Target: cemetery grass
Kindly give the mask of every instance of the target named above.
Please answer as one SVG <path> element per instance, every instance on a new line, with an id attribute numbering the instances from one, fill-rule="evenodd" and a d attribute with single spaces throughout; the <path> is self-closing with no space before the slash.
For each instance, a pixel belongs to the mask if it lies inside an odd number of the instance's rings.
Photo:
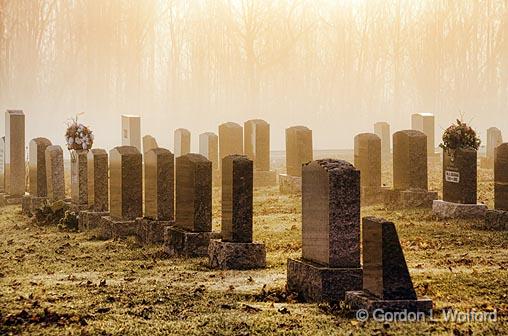
<path id="1" fill-rule="evenodd" d="M 362 208 L 362 216 L 373 215 L 395 221 L 418 296 L 430 296 L 434 301 L 434 321 L 412 323 L 374 322 L 360 323 L 340 305 L 301 304 L 296 297 L 286 294 L 285 287 L 287 258 L 297 258 L 301 253 L 300 197 L 280 195 L 275 188 L 255 190 L 255 240 L 266 243 L 268 269 L 252 271 L 220 271 L 208 269 L 206 257 L 191 260 L 167 259 L 157 246 L 141 247 L 132 239 L 117 241 L 101 241 L 94 239 L 93 233 L 77 233 L 60 231 L 55 227 L 40 227 L 21 215 L 18 207 L 7 207 L 0 210 L 0 254 L 0 334 L 42 334 L 119 335 L 134 334 L 241 335 L 284 334 L 309 335 L 354 334 L 403 335 L 425 333 L 462 335 L 477 334 L 508 334 L 508 328 L 508 233 L 485 230 L 478 221 L 438 221 L 426 210 L 397 211 L 389 212 L 378 206 Z M 472 309 L 483 311 L 497 310 L 498 321 L 490 323 L 453 323 L 442 320 L 441 310 L 447 308 L 465 312 Z M 480 176 L 480 199 L 492 197 L 488 176 Z M 214 229 L 219 230 L 220 214 L 219 196 L 214 191 Z"/>

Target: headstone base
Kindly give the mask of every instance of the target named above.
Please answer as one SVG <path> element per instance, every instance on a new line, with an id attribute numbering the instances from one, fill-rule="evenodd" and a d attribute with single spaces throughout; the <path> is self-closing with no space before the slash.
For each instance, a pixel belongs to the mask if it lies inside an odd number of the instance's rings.
<path id="1" fill-rule="evenodd" d="M 305 260 L 300 260 L 288 259 L 287 270 L 287 285 L 289 291 L 298 293 L 306 302 L 332 302 L 344 300 L 346 291 L 360 290 L 363 284 L 362 273 L 362 268 L 331 268 L 324 266 Z"/>
<path id="2" fill-rule="evenodd" d="M 494 167 L 494 161 L 492 158 L 482 157 L 480 159 L 480 168 L 485 169 L 493 169 Z"/>
<path id="3" fill-rule="evenodd" d="M 101 217 L 108 216 L 109 216 L 109 212 L 96 212 L 88 210 L 84 210 L 79 212 L 78 225 L 78 229 L 79 231 L 83 231 L 92 230 L 98 227 L 101 220 Z"/>
<path id="4" fill-rule="evenodd" d="M 384 202 L 384 207 L 388 209 L 398 209 L 421 208 L 432 208 L 434 199 L 435 201 L 438 197 L 438 193 L 433 191 L 428 191 L 421 189 L 412 189 L 403 191 L 399 190 L 384 190 L 383 195 Z"/>
<path id="5" fill-rule="evenodd" d="M 387 188 L 379 187 L 361 187 L 361 204 L 364 205 L 371 205 L 383 203 L 384 199 L 383 195 L 386 190 L 388 190 Z"/>
<path id="6" fill-rule="evenodd" d="M 164 251 L 171 257 L 175 256 L 180 257 L 185 257 L 189 258 L 194 257 L 202 257 L 208 255 L 208 249 L 211 237 L 212 237 L 212 232 L 193 232 L 187 231 L 174 227 L 166 227 L 164 233 Z"/>
<path id="7" fill-rule="evenodd" d="M 130 236 L 135 236 L 137 233 L 136 224 L 136 220 L 120 220 L 114 219 L 109 216 L 102 216 L 99 225 L 99 237 L 102 239 L 113 239 L 124 238 Z"/>
<path id="8" fill-rule="evenodd" d="M 27 216 L 33 216 L 36 209 L 48 203 L 48 198 L 46 197 L 36 197 L 29 195 L 25 195 L 22 199 L 22 213 Z"/>
<path id="9" fill-rule="evenodd" d="M 485 223 L 486 227 L 489 229 L 504 231 L 508 230 L 508 211 L 498 210 L 487 210 L 486 212 Z"/>
<path id="10" fill-rule="evenodd" d="M 301 194 L 302 190 L 302 178 L 285 174 L 280 174 L 279 177 L 279 190 L 281 194 Z"/>
<path id="11" fill-rule="evenodd" d="M 361 291 L 350 291 L 346 293 L 345 299 L 345 303 L 355 310 L 363 309 L 368 311 L 371 315 L 376 310 L 381 310 L 384 312 L 399 312 L 403 311 L 410 312 L 421 312 L 427 315 L 431 314 L 433 305 L 432 300 L 426 298 L 414 300 L 383 300 L 367 292 Z"/>
<path id="12" fill-rule="evenodd" d="M 267 187 L 276 186 L 277 184 L 277 175 L 276 171 L 254 171 L 253 176 L 253 184 L 255 188 L 262 187 Z"/>
<path id="13" fill-rule="evenodd" d="M 481 219 L 485 218 L 487 206 L 483 204 L 463 204 L 448 202 L 441 200 L 434 200 L 432 208 L 433 215 L 434 215 L 441 219 L 448 219 L 463 218 L 472 219 L 476 218 Z"/>
<path id="14" fill-rule="evenodd" d="M 266 249 L 264 244 L 255 242 L 249 243 L 224 242 L 220 240 L 211 240 L 208 249 L 208 254 L 211 268 L 221 269 L 225 270 L 230 269 L 241 270 L 265 268 L 266 266 Z"/>
<path id="15" fill-rule="evenodd" d="M 147 245 L 154 244 L 160 244 L 164 242 L 164 232 L 165 228 L 174 225 L 174 221 L 162 221 L 145 218 L 136 218 L 136 226 L 138 231 L 137 235 L 141 244 Z"/>
<path id="16" fill-rule="evenodd" d="M 0 206 L 15 205 L 20 205 L 22 204 L 23 196 L 12 196 L 5 193 L 1 193 L 3 194 L 0 194 Z"/>

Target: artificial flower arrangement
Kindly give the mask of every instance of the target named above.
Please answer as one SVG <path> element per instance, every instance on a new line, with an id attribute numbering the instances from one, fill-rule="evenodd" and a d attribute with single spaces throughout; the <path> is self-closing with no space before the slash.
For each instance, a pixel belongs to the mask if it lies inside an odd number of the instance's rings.
<path id="1" fill-rule="evenodd" d="M 86 150 L 91 149 L 93 145 L 94 137 L 93 133 L 90 128 L 78 122 L 79 113 L 75 118 L 71 119 L 71 120 L 67 125 L 68 127 L 65 136 L 66 143 L 69 150 Z"/>
<path id="2" fill-rule="evenodd" d="M 477 150 L 480 146 L 481 142 L 474 129 L 469 126 L 464 122 L 457 119 L 455 124 L 453 124 L 446 129 L 442 137 L 443 141 L 440 145 L 441 148 L 447 151 L 451 151 L 459 149 Z"/>

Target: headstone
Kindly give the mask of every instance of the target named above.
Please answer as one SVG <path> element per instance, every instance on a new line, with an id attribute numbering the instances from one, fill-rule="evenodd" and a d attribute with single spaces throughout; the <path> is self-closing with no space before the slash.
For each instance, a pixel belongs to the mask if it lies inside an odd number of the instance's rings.
<path id="1" fill-rule="evenodd" d="M 0 140 L 0 192 L 4 192 L 5 190 L 5 185 L 4 180 L 5 182 L 4 173 L 4 167 L 5 163 L 4 159 L 5 147 L 5 137 L 1 137 Z"/>
<path id="2" fill-rule="evenodd" d="M 392 222 L 388 222 L 380 218 L 366 217 L 363 221 L 362 235 L 363 239 L 363 289 L 382 299 L 389 300 L 415 300 L 416 296 L 395 226 Z"/>
<path id="3" fill-rule="evenodd" d="M 309 301 L 338 301 L 344 299 L 346 291 L 360 289 L 362 281 L 362 271 L 360 263 L 360 172 L 348 162 L 339 160 L 326 159 L 311 162 L 303 166 L 302 207 L 302 260 L 288 259 L 288 289 L 297 293 Z"/>
<path id="4" fill-rule="evenodd" d="M 487 130 L 487 158 L 493 160 L 494 160 L 495 154 L 495 149 L 500 145 L 503 143 L 502 133 L 499 129 L 495 127 L 492 127 Z"/>
<path id="5" fill-rule="evenodd" d="M 443 150 L 443 201 L 462 204 L 477 204 L 477 150 L 459 150 L 451 151 Z"/>
<path id="6" fill-rule="evenodd" d="M 405 130 L 394 133 L 393 138 L 393 184 L 395 190 L 406 190 L 414 188 L 419 189 L 428 190 L 427 169 L 427 138 L 425 134 L 416 130 Z"/>
<path id="7" fill-rule="evenodd" d="M 254 170 L 261 171 L 270 171 L 270 126 L 265 120 L 255 119 L 254 120 L 250 120 L 244 123 L 244 152 L 247 157 L 254 162 Z"/>
<path id="8" fill-rule="evenodd" d="M 396 229 L 394 224 L 383 219 L 372 217 L 365 217 L 363 221 L 362 235 L 363 239 L 363 291 L 354 291 L 346 293 L 346 304 L 355 310 L 360 309 L 365 310 L 371 313 L 377 309 L 387 312 L 395 311 L 418 312 L 429 314 L 432 310 L 432 301 L 428 299 L 418 300 L 413 285 Z"/>
<path id="9" fill-rule="evenodd" d="M 142 216 L 142 155 L 136 147 L 130 146 L 121 146 L 113 148 L 110 152 L 110 215 L 113 220 L 132 220 Z"/>
<path id="10" fill-rule="evenodd" d="M 190 153 L 191 137 L 191 132 L 186 129 L 180 128 L 175 130 L 174 135 L 174 154 L 176 158 L 177 158 L 183 155 Z"/>
<path id="11" fill-rule="evenodd" d="M 87 165 L 88 159 L 87 155 L 89 150 L 73 150 L 70 152 L 71 156 L 71 195 L 72 203 L 76 205 L 81 206 L 86 205 L 88 201 L 88 194 L 87 196 L 88 188 L 88 176 Z"/>
<path id="12" fill-rule="evenodd" d="M 211 231 L 212 210 L 212 199 L 211 162 L 201 155 L 190 153 L 176 159 L 176 226 L 182 229 L 193 232 L 207 232 Z"/>
<path id="13" fill-rule="evenodd" d="M 301 177 L 302 175 L 302 165 L 313 160 L 312 131 L 306 127 L 302 126 L 294 126 L 286 129 L 286 161 L 287 175 Z"/>
<path id="14" fill-rule="evenodd" d="M 252 242 L 252 235 L 253 195 L 253 161 L 244 156 L 238 155 L 230 155 L 222 160 L 222 240 L 233 242 L 248 243 Z"/>
<path id="15" fill-rule="evenodd" d="M 149 135 L 145 135 L 142 140 L 143 140 L 143 153 L 147 153 L 149 151 L 153 149 L 158 148 L 158 145 L 156 140 L 153 136 Z"/>
<path id="16" fill-rule="evenodd" d="M 236 154 L 241 155 L 243 154 L 243 130 L 242 126 L 232 122 L 227 122 L 219 126 L 219 162 L 227 156 Z"/>
<path id="17" fill-rule="evenodd" d="M 174 156 L 169 150 L 161 148 L 155 148 L 145 153 L 145 168 L 144 172 L 145 176 L 145 217 L 151 218 L 156 220 L 165 221 L 169 221 L 174 219 Z"/>
<path id="18" fill-rule="evenodd" d="M 164 250 L 169 256 L 196 257 L 204 256 L 208 255 L 208 250 L 210 241 L 212 234 L 212 162 L 207 159 L 204 156 L 197 154 L 190 153 L 176 158 L 176 208 L 175 225 L 164 228 Z"/>
<path id="19" fill-rule="evenodd" d="M 25 192 L 25 116 L 23 111 L 15 110 L 7 110 L 5 116 L 5 151 L 4 155 L 5 164 L 4 168 L 5 180 L 5 192 L 11 196 L 23 196 Z"/>
<path id="20" fill-rule="evenodd" d="M 88 204 L 91 210 L 95 212 L 107 212 L 108 210 L 109 195 L 108 180 L 108 172 L 109 168 L 108 163 L 108 153 L 103 149 L 91 149 L 87 155 L 88 164 L 87 165 L 87 174 L 88 190 L 87 194 L 88 198 Z"/>
<path id="21" fill-rule="evenodd" d="M 142 150 L 141 145 L 141 137 L 140 116 L 132 115 L 122 115 L 122 146 L 134 146 L 140 151 Z"/>
<path id="22" fill-rule="evenodd" d="M 333 160 L 317 160 L 303 166 L 302 215 L 302 234 L 303 244 L 302 248 L 303 258 L 329 267 L 356 268 L 360 267 L 360 172 L 353 166 L 345 161 Z"/>
<path id="23" fill-rule="evenodd" d="M 218 136 L 214 133 L 210 132 L 206 132 L 199 135 L 199 153 L 212 162 L 212 169 L 216 171 L 219 167 L 218 158 Z"/>
<path id="24" fill-rule="evenodd" d="M 354 137 L 354 166 L 361 171 L 361 186 L 364 187 L 380 188 L 381 184 L 381 140 L 377 135 L 370 133 L 362 133 Z"/>
<path id="25" fill-rule="evenodd" d="M 61 147 L 56 145 L 52 145 L 47 147 L 45 152 L 46 170 L 47 188 L 47 192 L 48 200 L 52 202 L 66 199 L 65 198 L 65 185 L 64 172 L 63 151 Z"/>
<path id="26" fill-rule="evenodd" d="M 423 132 L 427 137 L 427 151 L 428 155 L 435 155 L 435 116 L 431 113 L 418 113 L 412 115 L 412 129 Z"/>
<path id="27" fill-rule="evenodd" d="M 45 138 L 35 138 L 30 141 L 29 146 L 29 191 L 31 196 L 38 197 L 46 197 L 47 195 L 46 164 L 45 155 L 46 148 L 51 145 L 51 141 Z"/>
<path id="28" fill-rule="evenodd" d="M 381 152 L 383 156 L 389 156 L 391 153 L 391 140 L 390 125 L 386 122 L 378 122 L 374 124 L 374 132 L 381 140 Z"/>
<path id="29" fill-rule="evenodd" d="M 499 210 L 508 211 L 508 143 L 503 143 L 497 147 L 495 153 L 494 176 L 495 183 L 494 186 L 494 204 L 495 209 Z"/>
<path id="30" fill-rule="evenodd" d="M 211 240 L 208 251 L 209 259 L 211 268 L 230 269 L 249 269 L 262 268 L 266 266 L 266 250 L 264 244 L 253 242 L 253 161 L 242 155 L 232 155 L 225 157 L 222 161 L 222 240 Z"/>

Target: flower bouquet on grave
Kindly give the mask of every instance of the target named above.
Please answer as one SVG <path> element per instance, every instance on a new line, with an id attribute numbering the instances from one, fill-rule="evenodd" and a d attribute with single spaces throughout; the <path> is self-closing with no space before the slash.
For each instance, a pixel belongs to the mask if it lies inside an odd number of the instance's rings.
<path id="1" fill-rule="evenodd" d="M 83 113 L 80 113 L 67 124 L 68 127 L 65 136 L 65 138 L 68 150 L 87 150 L 91 149 L 93 145 L 94 137 L 93 133 L 90 128 L 78 122 L 78 116 Z"/>
<path id="2" fill-rule="evenodd" d="M 474 129 L 463 122 L 457 119 L 455 124 L 453 124 L 446 129 L 444 133 L 442 138 L 443 142 L 439 146 L 444 150 L 448 151 L 452 151 L 460 149 L 471 150 L 476 150 L 480 147 L 481 141 L 477 135 Z"/>

